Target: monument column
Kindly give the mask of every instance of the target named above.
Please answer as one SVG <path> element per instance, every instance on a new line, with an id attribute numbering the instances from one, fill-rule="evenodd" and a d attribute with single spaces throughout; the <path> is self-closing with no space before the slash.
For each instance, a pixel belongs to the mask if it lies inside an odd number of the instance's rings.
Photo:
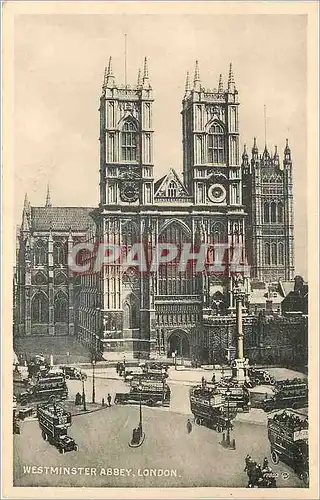
<path id="1" fill-rule="evenodd" d="M 238 286 L 236 286 L 233 290 L 234 301 L 236 306 L 236 320 L 237 342 L 237 350 L 235 362 L 236 373 L 236 377 L 238 382 L 242 383 L 246 380 L 247 376 L 246 372 L 247 368 L 247 362 L 244 356 L 244 343 L 243 320 L 243 303 L 246 296 L 246 291 Z"/>

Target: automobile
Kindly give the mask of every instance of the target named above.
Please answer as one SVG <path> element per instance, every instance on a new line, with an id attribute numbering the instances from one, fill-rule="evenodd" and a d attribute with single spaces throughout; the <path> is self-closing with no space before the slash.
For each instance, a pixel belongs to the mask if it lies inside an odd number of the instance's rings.
<path id="1" fill-rule="evenodd" d="M 60 453 L 64 453 L 70 451 L 78 451 L 78 446 L 75 442 L 74 439 L 67 435 L 61 435 L 57 440 L 57 441 L 56 445 Z"/>
<path id="2" fill-rule="evenodd" d="M 75 380 L 85 380 L 87 379 L 87 375 L 77 368 L 75 367 L 64 366 L 60 366 L 60 368 L 64 374 L 66 379 Z"/>

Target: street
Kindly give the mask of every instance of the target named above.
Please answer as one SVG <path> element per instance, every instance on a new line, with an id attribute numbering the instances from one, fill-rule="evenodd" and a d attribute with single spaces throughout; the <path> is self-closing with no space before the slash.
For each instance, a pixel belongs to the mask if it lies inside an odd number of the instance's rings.
<path id="1" fill-rule="evenodd" d="M 236 450 L 226 450 L 220 445 L 221 435 L 207 428 L 194 426 L 192 431 L 188 436 L 186 426 L 187 417 L 173 412 L 159 409 L 143 408 L 143 428 L 147 438 L 141 448 L 133 449 L 128 446 L 132 433 L 132 429 L 137 425 L 139 417 L 139 406 L 113 406 L 97 412 L 74 417 L 72 426 L 69 432 L 79 446 L 79 451 L 60 455 L 56 448 L 43 440 L 37 421 L 26 421 L 21 424 L 21 435 L 14 435 L 14 482 L 16 486 L 34 486 L 151 487 L 192 487 L 196 486 L 245 487 L 247 483 L 247 475 L 243 472 L 245 455 L 249 453 L 261 464 L 265 455 L 270 459 L 269 445 L 265 426 L 250 423 L 236 422 L 232 435 L 236 440 Z M 302 483 L 290 469 L 281 462 L 272 469 L 278 473 L 277 487 L 303 487 Z M 76 469 L 71 473 L 62 467 L 89 468 L 87 472 Z M 38 473 L 32 473 L 31 466 L 37 467 L 48 467 L 48 470 L 38 469 Z M 117 469 L 127 469 L 131 472 L 119 476 Z M 156 469 L 155 473 L 149 470 Z"/>
<path id="2" fill-rule="evenodd" d="M 226 450 L 220 444 L 223 435 L 204 427 L 193 426 L 192 432 L 188 435 L 186 425 L 188 417 L 193 422 L 189 401 L 189 388 L 200 381 L 204 371 L 191 370 L 179 371 L 171 370 L 167 381 L 171 389 L 171 399 L 170 408 L 155 408 L 143 407 L 143 429 L 147 437 L 140 448 L 133 449 L 129 447 L 133 428 L 137 426 L 139 418 L 139 406 L 112 406 L 95 412 L 81 413 L 73 417 L 73 422 L 69 432 L 79 446 L 79 451 L 61 455 L 56 448 L 43 441 L 37 420 L 27 420 L 21 423 L 21 435 L 14 435 L 14 480 L 16 486 L 48 486 L 173 487 L 212 486 L 247 487 L 247 475 L 243 472 L 245 456 L 249 453 L 258 463 L 262 463 L 265 456 L 270 460 L 270 448 L 267 436 L 267 413 L 254 407 L 249 413 L 239 412 L 235 419 L 231 438 L 236 440 L 236 450 Z M 95 371 L 94 383 L 96 408 L 104 400 L 106 406 L 109 393 L 113 403 L 116 392 L 128 392 L 130 385 L 117 376 L 115 369 Z M 277 466 L 271 466 L 277 475 L 277 487 L 303 487 L 302 483 L 290 468 L 280 462 Z M 68 379 L 69 401 L 74 402 L 77 391 L 82 395 L 82 381 Z M 87 404 L 92 402 L 93 383 L 92 370 L 86 369 L 88 377 L 84 384 Z M 211 372 L 206 372 L 208 380 Z"/>

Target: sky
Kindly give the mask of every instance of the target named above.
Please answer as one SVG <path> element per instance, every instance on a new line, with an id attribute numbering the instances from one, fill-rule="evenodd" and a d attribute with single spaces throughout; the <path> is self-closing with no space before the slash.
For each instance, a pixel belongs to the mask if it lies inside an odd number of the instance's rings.
<path id="1" fill-rule="evenodd" d="M 32 206 L 44 205 L 48 181 L 50 183 L 52 204 L 56 206 L 97 206 L 99 199 L 99 101 L 104 70 L 111 55 L 116 82 L 124 84 L 124 34 L 127 33 L 127 84 L 136 85 L 138 69 L 142 68 L 144 57 L 148 57 L 150 83 L 153 88 L 155 101 L 153 107 L 155 177 L 159 178 L 171 168 L 182 173 L 181 101 L 183 97 L 187 70 L 193 77 L 195 61 L 199 61 L 201 84 L 207 88 L 217 87 L 220 72 L 227 82 L 229 63 L 233 64 L 236 86 L 239 92 L 240 141 L 251 149 L 254 135 L 262 153 L 265 139 L 264 124 L 264 104 L 267 118 L 267 145 L 271 151 L 277 143 L 281 158 L 287 137 L 292 151 L 293 165 L 295 235 L 295 272 L 307 278 L 307 168 L 306 129 L 307 65 L 306 51 L 307 17 L 302 15 L 144 15 L 49 14 L 43 15 L 20 15 L 15 17 L 14 32 L 15 49 L 14 54 L 14 185 L 15 223 L 20 224 L 24 196 L 26 191 Z"/>

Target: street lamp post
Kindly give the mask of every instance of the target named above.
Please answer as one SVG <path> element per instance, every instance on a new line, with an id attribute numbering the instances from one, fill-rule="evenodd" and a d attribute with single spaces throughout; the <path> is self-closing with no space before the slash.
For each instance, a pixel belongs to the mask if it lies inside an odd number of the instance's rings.
<path id="1" fill-rule="evenodd" d="M 231 442 L 230 444 L 230 400 L 231 392 L 229 387 L 228 385 L 225 395 L 227 399 L 227 442 L 227 446 L 230 446 Z"/>
<path id="2" fill-rule="evenodd" d="M 95 403 L 95 364 L 96 362 L 93 358 L 92 363 L 92 395 L 92 403 Z"/>
<path id="3" fill-rule="evenodd" d="M 85 390 L 84 381 L 84 377 L 82 377 L 82 397 L 83 407 L 83 411 L 87 411 L 86 405 Z"/>
<path id="4" fill-rule="evenodd" d="M 138 388 L 139 392 L 139 396 L 140 396 L 139 400 L 140 404 L 139 413 L 139 424 L 140 434 L 140 438 L 141 440 L 142 432 L 142 399 L 141 395 L 142 391 L 142 387 L 140 384 Z"/>

